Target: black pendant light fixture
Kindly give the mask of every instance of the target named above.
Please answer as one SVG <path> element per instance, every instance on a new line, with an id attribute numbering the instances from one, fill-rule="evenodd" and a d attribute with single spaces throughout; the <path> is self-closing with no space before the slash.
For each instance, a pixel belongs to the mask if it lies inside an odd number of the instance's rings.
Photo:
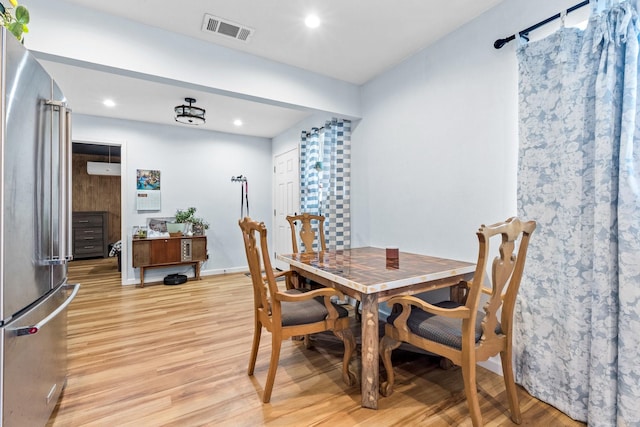
<path id="1" fill-rule="evenodd" d="M 180 123 L 192 125 L 199 125 L 205 123 L 205 110 L 201 108 L 191 105 L 197 101 L 193 98 L 188 97 L 184 100 L 190 105 L 180 105 L 175 107 L 175 120 Z"/>

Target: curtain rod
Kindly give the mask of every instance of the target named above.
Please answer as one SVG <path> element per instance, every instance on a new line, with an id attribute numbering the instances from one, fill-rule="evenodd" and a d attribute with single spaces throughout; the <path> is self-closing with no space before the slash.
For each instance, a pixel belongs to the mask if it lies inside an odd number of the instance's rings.
<path id="1" fill-rule="evenodd" d="M 530 27 L 523 30 L 518 33 L 519 36 L 527 38 L 529 32 L 534 30 L 544 25 L 557 19 L 562 17 L 562 13 L 559 13 L 535 24 Z M 515 39 L 515 34 L 506 38 L 495 40 L 494 45 L 495 49 L 500 49 L 507 43 Z M 566 10 L 566 14 L 570 13 L 588 4 L 589 4 L 589 0 L 586 0 L 567 9 Z"/>

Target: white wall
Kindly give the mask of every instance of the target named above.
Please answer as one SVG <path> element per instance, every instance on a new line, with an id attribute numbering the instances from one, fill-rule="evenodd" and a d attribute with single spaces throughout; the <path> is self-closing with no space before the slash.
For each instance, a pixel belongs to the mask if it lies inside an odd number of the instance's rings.
<path id="1" fill-rule="evenodd" d="M 145 225 L 147 217 L 169 217 L 175 214 L 176 209 L 193 206 L 197 207 L 197 215 L 206 219 L 211 225 L 207 232 L 209 260 L 202 265 L 202 275 L 236 271 L 245 271 L 246 267 L 246 258 L 237 221 L 240 217 L 240 184 L 231 182 L 231 177 L 242 174 L 248 177 L 250 212 L 255 218 L 269 218 L 272 210 L 271 191 L 271 143 L 269 139 L 212 132 L 185 127 L 167 126 L 89 116 L 75 115 L 73 123 L 73 139 L 81 141 L 111 141 L 125 143 L 127 164 L 122 176 L 126 190 L 122 198 L 124 214 L 123 222 L 127 229 L 122 242 L 127 245 L 127 258 L 123 260 L 123 276 L 127 277 L 127 283 L 139 282 L 139 271 L 131 267 L 130 241 L 132 225 Z M 161 187 L 162 209 L 156 212 L 138 212 L 135 205 L 137 169 L 156 169 L 161 171 Z M 159 281 L 172 270 L 148 270 L 144 281 Z M 176 271 L 187 271 L 192 275 L 192 268 L 183 268 Z"/>
<path id="2" fill-rule="evenodd" d="M 495 8 L 362 86 L 362 119 L 352 135 L 352 245 L 396 246 L 405 251 L 454 258 L 475 262 L 478 244 L 475 232 L 481 224 L 492 224 L 516 214 L 518 143 L 518 81 L 515 41 L 498 50 L 493 47 L 494 40 L 511 35 L 576 3 L 572 0 L 541 0 L 534 2 L 523 0 L 507 0 Z M 497 359 L 491 359 L 483 365 L 500 374 L 501 368 Z M 553 29 L 553 25 L 532 34 L 532 39 Z M 428 299 L 442 298 L 432 293 Z"/>
<path id="3" fill-rule="evenodd" d="M 190 81 L 223 90 L 337 113 L 315 115 L 273 139 L 273 150 L 268 141 L 209 132 L 86 117 L 75 120 L 74 137 L 90 139 L 127 140 L 128 159 L 127 176 L 132 177 L 137 168 L 161 168 L 167 187 L 161 215 L 170 215 L 178 208 L 193 204 L 213 223 L 209 245 L 213 257 L 203 268 L 212 271 L 246 265 L 235 223 L 239 215 L 239 187 L 230 183 L 230 175 L 246 174 L 250 179 L 252 217 L 270 218 L 271 210 L 272 157 L 296 146 L 301 130 L 324 124 L 324 120 L 342 113 L 364 117 L 352 129 L 352 245 L 398 245 L 401 250 L 474 260 L 477 244 L 474 232 L 480 224 L 500 221 L 516 213 L 517 131 L 517 83 L 516 42 L 511 42 L 499 51 L 492 48 L 494 39 L 505 37 L 574 4 L 575 0 L 508 0 L 360 88 L 216 46 L 199 44 L 192 53 L 164 31 L 124 21 L 113 22 L 110 18 L 87 12 L 71 26 L 60 25 L 72 8 L 62 1 L 33 0 L 30 9 L 45 12 L 33 16 L 47 16 L 39 25 L 55 25 L 56 31 L 40 31 L 48 37 L 28 36 L 29 48 L 53 54 L 174 78 L 172 64 L 181 63 L 170 55 L 194 55 L 189 60 L 215 57 L 225 63 L 217 73 L 188 76 Z M 146 215 L 138 215 L 131 205 L 125 216 L 129 226 L 140 224 Z M 133 203 L 134 186 L 132 178 L 131 190 L 122 201 Z M 75 40 L 74 44 L 59 43 L 58 35 Z M 77 42 L 91 33 L 90 47 Z M 179 155 L 170 149 L 177 145 L 186 149 Z"/>
<path id="4" fill-rule="evenodd" d="M 352 233 L 354 245 L 397 245 L 403 250 L 475 261 L 477 246 L 475 232 L 479 225 L 497 222 L 516 214 L 517 157 L 518 141 L 517 120 L 518 108 L 516 42 L 511 42 L 500 50 L 494 49 L 493 42 L 529 26 L 576 3 L 572 1 L 541 0 L 534 2 L 522 0 L 508 0 L 472 22 L 415 55 L 362 87 L 363 118 L 352 136 Z"/>

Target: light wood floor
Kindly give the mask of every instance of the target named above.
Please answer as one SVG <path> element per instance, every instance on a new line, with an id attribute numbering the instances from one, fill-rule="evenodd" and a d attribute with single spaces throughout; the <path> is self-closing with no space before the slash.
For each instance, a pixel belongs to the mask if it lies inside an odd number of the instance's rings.
<path id="1" fill-rule="evenodd" d="M 446 371 L 439 369 L 434 358 L 407 352 L 394 353 L 398 379 L 395 393 L 390 397 L 380 399 L 378 411 L 360 408 L 359 386 L 349 388 L 341 381 L 340 368 L 342 347 L 329 339 L 319 338 L 315 349 L 307 350 L 299 340 L 284 342 L 271 403 L 262 404 L 261 396 L 269 361 L 270 335 L 264 332 L 254 378 L 247 376 L 246 372 L 252 336 L 252 292 L 249 278 L 242 274 L 210 276 L 178 286 L 151 285 L 143 287 L 121 286 L 114 259 L 72 262 L 69 283 L 81 282 L 81 290 L 69 310 L 69 370 L 68 383 L 48 426 L 273 426 L 399 426 L 416 425 L 433 426 L 470 425 L 460 370 L 456 368 Z M 479 367 L 479 392 L 486 426 L 511 426 L 502 378 Z M 519 389 L 524 425 L 565 426 L 583 426 Z M 359 369 L 357 361 L 351 366 Z"/>

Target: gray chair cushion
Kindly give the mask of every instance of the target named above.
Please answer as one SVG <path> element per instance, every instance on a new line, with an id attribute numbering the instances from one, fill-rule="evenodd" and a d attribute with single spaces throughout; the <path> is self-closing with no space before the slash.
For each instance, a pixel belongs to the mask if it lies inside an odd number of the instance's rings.
<path id="1" fill-rule="evenodd" d="M 462 323 L 462 319 L 455 319 L 434 315 L 426 312 L 416 307 L 412 307 L 412 310 L 407 322 L 409 330 L 414 334 L 429 340 L 433 341 L 458 349 L 462 349 L 462 335 L 461 331 Z M 482 335 L 482 330 L 481 323 L 485 316 L 484 312 L 478 311 L 475 328 L 475 343 L 479 341 Z M 462 306 L 462 304 L 451 301 L 445 301 L 433 304 L 438 307 L 450 309 Z M 387 323 L 393 324 L 394 321 L 400 314 L 394 310 L 387 319 Z M 496 329 L 496 333 L 501 333 L 501 328 L 499 324 Z"/>
<path id="2" fill-rule="evenodd" d="M 301 302 L 281 302 L 282 318 L 282 326 L 289 326 L 313 323 L 324 320 L 327 316 L 328 312 L 323 301 L 323 297 L 317 297 L 313 299 Z M 339 318 L 347 317 L 349 313 L 347 309 L 339 305 L 332 303 L 338 312 Z M 305 292 L 304 290 L 294 289 L 286 291 L 286 293 L 293 294 L 297 294 Z"/>

